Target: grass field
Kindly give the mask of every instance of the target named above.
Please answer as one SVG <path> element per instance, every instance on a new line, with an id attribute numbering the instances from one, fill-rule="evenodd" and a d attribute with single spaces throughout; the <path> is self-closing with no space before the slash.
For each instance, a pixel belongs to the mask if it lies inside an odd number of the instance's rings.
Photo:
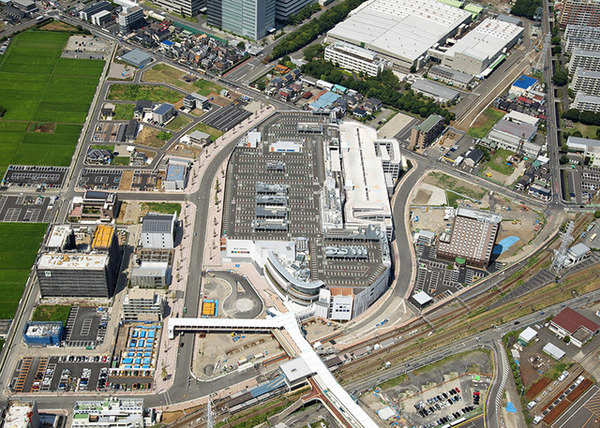
<path id="1" fill-rule="evenodd" d="M 161 86 L 145 85 L 113 84 L 110 88 L 107 98 L 111 100 L 133 101 L 140 100 L 150 100 L 154 102 L 160 102 L 175 103 L 183 97 L 180 93 L 170 89 Z"/>
<path id="2" fill-rule="evenodd" d="M 192 120 L 187 117 L 182 115 L 179 115 L 173 119 L 166 127 L 166 129 L 173 131 L 178 131 L 189 124 Z"/>
<path id="3" fill-rule="evenodd" d="M 489 107 L 479 116 L 473 125 L 468 131 L 468 135 L 477 138 L 482 138 L 486 136 L 491 129 L 506 113 L 502 111 Z"/>
<path id="4" fill-rule="evenodd" d="M 39 247 L 47 226 L 45 223 L 0 223 L 0 319 L 10 319 L 14 317 L 32 266 L 35 261 Z"/>
<path id="5" fill-rule="evenodd" d="M 486 191 L 482 188 L 462 180 L 460 180 L 440 172 L 432 172 L 425 178 L 425 182 L 432 184 L 440 188 L 448 191 L 447 196 L 449 200 L 449 203 L 456 202 L 451 200 L 457 194 L 460 194 L 456 196 L 460 199 L 460 195 L 464 195 L 478 201 L 485 195 Z"/>
<path id="6" fill-rule="evenodd" d="M 191 130 L 194 131 L 200 131 L 209 134 L 211 137 L 211 141 L 214 141 L 222 135 L 223 135 L 223 132 L 206 124 L 200 123 Z"/>
<path id="7" fill-rule="evenodd" d="M 116 120 L 128 120 L 133 119 L 133 115 L 135 106 L 134 104 L 115 104 L 115 110 L 113 119 Z"/>
<path id="8" fill-rule="evenodd" d="M 509 176 L 514 171 L 514 167 L 507 165 L 507 159 L 512 155 L 511 151 L 504 149 L 497 149 L 495 153 L 492 156 L 489 162 L 485 166 L 484 168 L 488 168 L 501 174 Z M 483 168 L 482 171 L 486 171 Z"/>
<path id="9" fill-rule="evenodd" d="M 41 305 L 36 308 L 34 313 L 32 317 L 32 321 L 61 321 L 64 327 L 68 319 L 69 314 L 71 307 L 70 305 Z"/>
<path id="10" fill-rule="evenodd" d="M 15 36 L 5 54 L 0 59 L 0 103 L 7 111 L 0 123 L 0 175 L 2 177 L 9 164 L 28 164 L 65 166 L 69 165 L 91 102 L 104 66 L 104 61 L 60 58 L 63 48 L 69 37 L 69 33 L 61 32 L 30 30 Z M 34 127 L 29 128 L 29 121 L 53 123 L 57 124 L 54 132 L 32 132 Z"/>
<path id="11" fill-rule="evenodd" d="M 219 94 L 223 87 L 211 81 L 200 79 L 193 83 L 196 88 L 199 88 L 195 91 L 201 95 L 207 96 L 211 93 Z"/>
<path id="12" fill-rule="evenodd" d="M 188 92 L 196 92 L 197 88 L 193 84 L 187 83 L 180 79 L 188 73 L 186 73 L 163 63 L 154 65 L 152 68 L 144 72 L 142 80 L 145 82 L 158 82 L 167 83 L 178 87 Z"/>
<path id="13" fill-rule="evenodd" d="M 181 204 L 177 203 L 173 203 L 161 202 L 160 203 L 154 202 L 146 202 L 141 205 L 142 211 L 159 213 L 166 214 L 171 214 L 176 211 L 179 216 L 181 209 Z"/>
<path id="14" fill-rule="evenodd" d="M 130 163 L 130 157 L 128 156 L 115 156 L 111 161 L 111 165 L 128 166 Z"/>

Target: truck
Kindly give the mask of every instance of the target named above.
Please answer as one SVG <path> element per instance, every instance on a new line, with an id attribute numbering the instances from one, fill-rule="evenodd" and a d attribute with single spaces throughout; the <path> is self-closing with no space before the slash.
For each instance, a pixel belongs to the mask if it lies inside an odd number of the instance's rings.
<path id="1" fill-rule="evenodd" d="M 595 232 L 590 238 L 590 242 L 594 240 L 597 235 Z"/>

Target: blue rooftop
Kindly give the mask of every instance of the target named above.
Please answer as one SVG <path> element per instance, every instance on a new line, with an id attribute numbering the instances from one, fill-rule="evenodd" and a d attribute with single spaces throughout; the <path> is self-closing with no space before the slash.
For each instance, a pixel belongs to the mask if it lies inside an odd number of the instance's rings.
<path id="1" fill-rule="evenodd" d="M 320 97 L 310 105 L 312 109 L 318 109 L 330 107 L 332 104 L 340 98 L 340 95 L 336 94 L 332 92 L 326 92 Z"/>
<path id="2" fill-rule="evenodd" d="M 538 80 L 534 78 L 529 76 L 521 75 L 513 84 L 513 86 L 519 88 L 524 89 L 528 89 L 535 85 L 538 81 Z"/>
<path id="3" fill-rule="evenodd" d="M 166 40 L 162 42 L 162 44 L 169 47 L 173 45 L 173 42 L 169 40 Z"/>

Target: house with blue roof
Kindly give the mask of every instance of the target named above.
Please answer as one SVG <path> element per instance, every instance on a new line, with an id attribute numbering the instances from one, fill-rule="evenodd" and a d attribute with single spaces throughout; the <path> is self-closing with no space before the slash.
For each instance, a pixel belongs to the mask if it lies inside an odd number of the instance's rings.
<path id="1" fill-rule="evenodd" d="M 521 75 L 513 84 L 508 93 L 516 97 L 521 96 L 527 92 L 533 89 L 534 86 L 538 83 L 538 79 L 525 75 Z"/>

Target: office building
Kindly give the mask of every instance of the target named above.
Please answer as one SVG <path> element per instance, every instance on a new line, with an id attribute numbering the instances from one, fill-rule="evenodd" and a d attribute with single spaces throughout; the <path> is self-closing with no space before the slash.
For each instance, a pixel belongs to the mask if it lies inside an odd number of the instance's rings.
<path id="1" fill-rule="evenodd" d="M 169 12 L 174 12 L 181 15 L 185 17 L 194 17 L 199 14 L 201 9 L 206 6 L 207 2 L 206 0 L 155 0 L 155 4 L 165 10 Z"/>
<path id="2" fill-rule="evenodd" d="M 425 147 L 432 143 L 442 132 L 445 127 L 445 122 L 443 117 L 435 114 L 430 116 L 423 122 L 411 129 L 410 140 L 410 145 L 413 147 L 417 146 L 421 147 Z"/>
<path id="3" fill-rule="evenodd" d="M 91 221 L 110 222 L 114 220 L 119 204 L 117 193 L 98 191 L 86 191 L 83 196 L 77 196 L 73 197 L 69 218 L 70 221 Z"/>
<path id="4" fill-rule="evenodd" d="M 138 6 L 123 6 L 122 10 L 119 14 L 117 19 L 119 27 L 119 31 L 123 33 L 128 33 L 135 29 L 141 27 L 145 21 L 142 8 Z"/>
<path id="5" fill-rule="evenodd" d="M 596 96 L 600 95 L 600 71 L 596 71 L 586 70 L 580 67 L 575 71 L 571 83 L 569 84 L 569 88 L 576 92 L 580 91 L 588 95 Z"/>
<path id="6" fill-rule="evenodd" d="M 376 53 L 349 43 L 338 41 L 325 47 L 324 57 L 326 61 L 330 61 L 335 64 L 345 69 L 372 76 L 377 76 L 380 72 L 384 70 L 385 64 L 385 60 L 378 58 Z"/>
<path id="7" fill-rule="evenodd" d="M 114 227 L 106 225 L 98 225 L 92 233 L 80 231 L 76 234 L 75 241 L 76 247 L 72 249 L 67 246 L 71 235 L 63 224 L 54 227 L 48 240 L 47 248 L 53 248 L 53 250 L 42 253 L 35 267 L 37 279 L 42 297 L 111 297 L 114 291 L 119 269 L 120 253 L 116 232 Z"/>
<path id="8" fill-rule="evenodd" d="M 582 91 L 578 91 L 575 98 L 574 102 L 569 107 L 575 109 L 582 111 L 600 112 L 600 96 L 589 95 Z"/>
<path id="9" fill-rule="evenodd" d="M 295 14 L 308 5 L 316 2 L 316 0 L 276 0 L 275 5 L 275 20 L 282 22 L 286 22 L 290 16 Z"/>
<path id="10" fill-rule="evenodd" d="M 131 398 L 107 398 L 103 400 L 76 401 L 73 410 L 72 428 L 144 428 L 146 425 L 144 419 L 144 414 L 143 399 Z"/>
<path id="11" fill-rule="evenodd" d="M 428 60 L 428 50 L 435 46 L 443 45 L 447 39 L 457 34 L 460 29 L 464 29 L 473 17 L 470 12 L 433 0 L 374 0 L 361 6 L 350 13 L 347 19 L 335 26 L 327 35 L 328 42 L 343 41 L 362 47 L 375 52 L 381 57 L 404 69 L 419 68 Z"/>
<path id="12" fill-rule="evenodd" d="M 144 216 L 142 223 L 141 240 L 140 244 L 144 248 L 148 248 L 152 249 L 156 248 L 167 249 L 173 249 L 175 245 L 175 238 L 177 222 L 177 212 L 170 215 L 153 213 L 149 213 Z"/>
<path id="13" fill-rule="evenodd" d="M 537 134 L 537 128 L 527 123 L 519 123 L 506 120 L 501 120 L 494 125 L 488 134 L 487 139 L 491 146 L 506 149 L 519 154 L 532 158 L 536 158 L 541 150 L 541 145 L 535 142 L 535 138 Z"/>
<path id="14" fill-rule="evenodd" d="M 204 146 L 210 143 L 211 141 L 211 137 L 209 134 L 199 131 L 194 131 L 188 135 L 190 144 L 195 144 L 200 146 Z"/>
<path id="15" fill-rule="evenodd" d="M 600 0 L 564 0 L 563 7 L 559 19 L 559 25 L 563 30 L 568 24 L 595 27 L 600 27 Z"/>
<path id="16" fill-rule="evenodd" d="M 438 257 L 453 260 L 463 259 L 467 264 L 482 268 L 485 268 L 489 263 L 491 257 L 494 244 L 502 219 L 499 214 L 485 212 L 463 207 L 458 207 L 450 235 L 443 234 L 438 238 L 437 253 Z"/>
<path id="17" fill-rule="evenodd" d="M 131 288 L 123 301 L 123 320 L 128 321 L 162 321 L 164 310 L 164 300 L 156 291 L 152 290 L 136 288 Z"/>
<path id="18" fill-rule="evenodd" d="M 9 398 L 8 404 L 6 412 L 0 422 L 0 426 L 3 428 L 40 428 L 41 424 L 37 405 L 36 401 L 13 398 Z"/>
<path id="19" fill-rule="evenodd" d="M 168 262 L 158 262 L 142 261 L 140 265 L 132 268 L 130 276 L 130 285 L 145 288 L 167 288 L 171 281 L 171 269 Z"/>
<path id="20" fill-rule="evenodd" d="M 576 48 L 572 51 L 570 62 L 568 64 L 569 73 L 574 74 L 578 68 L 582 68 L 589 71 L 600 71 L 600 52 L 596 51 L 589 51 Z"/>
<path id="21" fill-rule="evenodd" d="M 197 109 L 207 110 L 211 107 L 209 98 L 205 96 L 201 95 L 197 93 L 192 93 L 183 98 L 183 103 L 184 107 L 190 109 L 199 108 Z"/>
<path id="22" fill-rule="evenodd" d="M 176 111 L 173 105 L 169 103 L 163 103 L 154 108 L 152 115 L 153 115 L 153 120 L 158 123 L 162 125 L 167 123 L 174 117 L 176 116 Z"/>
<path id="23" fill-rule="evenodd" d="M 110 11 L 106 10 L 97 13 L 91 16 L 91 23 L 98 26 L 102 27 L 108 24 L 113 22 L 114 20 Z"/>
<path id="24" fill-rule="evenodd" d="M 12 0 L 12 2 L 13 6 L 26 13 L 30 13 L 36 11 L 37 7 L 34 1 L 28 0 Z"/>
<path id="25" fill-rule="evenodd" d="M 188 173 L 189 167 L 190 162 L 188 160 L 171 158 L 167 166 L 165 180 L 164 178 L 163 184 L 164 190 L 169 191 L 177 191 L 185 189 L 187 182 Z"/>
<path id="26" fill-rule="evenodd" d="M 83 20 L 90 21 L 92 16 L 102 11 L 111 11 L 112 7 L 111 3 L 107 1 L 101 1 L 101 2 L 93 4 L 83 9 L 79 13 L 79 18 Z"/>
<path id="27" fill-rule="evenodd" d="M 207 20 L 208 24 L 247 38 L 254 40 L 258 40 L 264 37 L 275 28 L 275 6 L 276 0 L 215 0 L 207 3 Z"/>
<path id="28" fill-rule="evenodd" d="M 522 37 L 524 27 L 502 20 L 487 18 L 474 29 L 461 38 L 444 53 L 442 65 L 462 72 L 474 75 L 479 75 L 487 69 L 492 67 L 505 56 L 506 52 L 514 46 Z"/>

